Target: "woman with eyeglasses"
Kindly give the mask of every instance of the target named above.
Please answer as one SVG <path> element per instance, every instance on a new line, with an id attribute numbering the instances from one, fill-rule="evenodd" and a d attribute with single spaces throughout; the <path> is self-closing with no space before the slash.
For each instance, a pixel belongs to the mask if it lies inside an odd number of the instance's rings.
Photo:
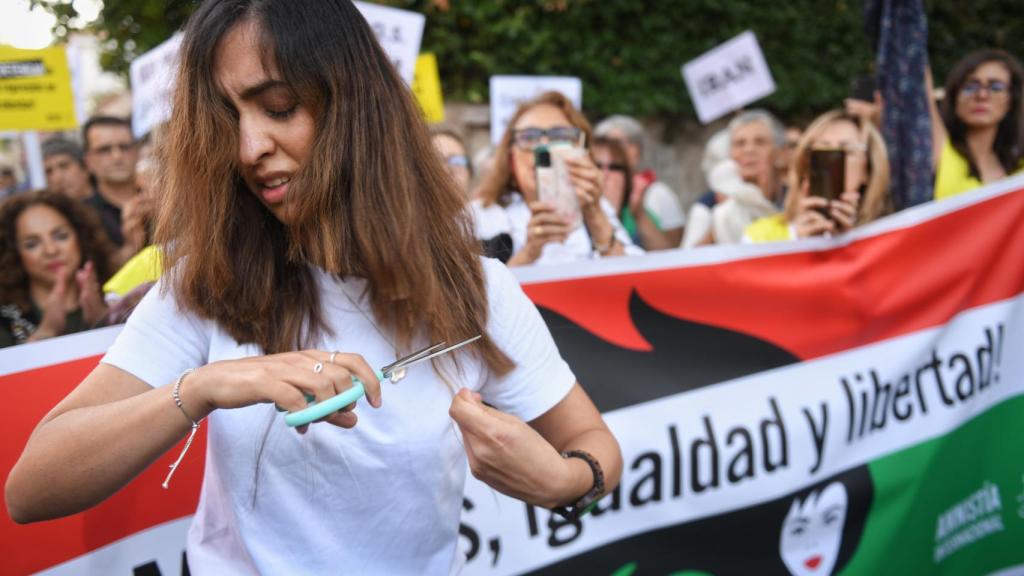
<path id="1" fill-rule="evenodd" d="M 609 203 L 603 197 L 602 173 L 587 152 L 566 160 L 582 217 L 580 225 L 574 226 L 558 213 L 552 204 L 539 200 L 534 151 L 540 146 L 579 146 L 590 141 L 591 129 L 588 121 L 565 96 L 556 92 L 547 92 L 521 105 L 513 116 L 496 150 L 493 167 L 483 181 L 472 204 L 477 235 L 484 243 L 502 235 L 510 236 L 512 248 L 508 266 L 557 263 L 593 258 L 643 253 L 634 244 Z"/>
<path id="2" fill-rule="evenodd" d="M 1024 68 L 1017 58 L 1003 50 L 985 49 L 970 53 L 955 65 L 947 78 L 941 115 L 932 98 L 933 154 L 935 170 L 935 200 L 945 199 L 1024 170 L 1024 116 L 1022 112 L 1022 83 Z"/>
<path id="3" fill-rule="evenodd" d="M 453 130 L 446 128 L 436 128 L 431 130 L 431 140 L 443 160 L 447 170 L 459 188 L 468 198 L 470 189 L 470 183 L 473 173 L 466 144 L 462 138 Z"/>
<path id="4" fill-rule="evenodd" d="M 783 212 L 757 220 L 747 227 L 743 242 L 752 243 L 778 241 L 841 233 L 856 226 L 868 223 L 892 211 L 889 194 L 890 168 L 884 139 L 872 123 L 858 116 L 852 116 L 840 110 L 834 110 L 817 117 L 805 131 L 796 148 L 788 178 L 788 187 L 792 191 L 787 197 Z M 815 150 L 838 150 L 843 152 L 844 170 L 843 190 L 839 198 L 832 200 L 810 194 L 811 153 Z"/>
<path id="5" fill-rule="evenodd" d="M 40 191 L 18 195 L 0 204 L 0 348 L 86 330 L 104 319 L 108 311 L 100 292 L 100 283 L 111 276 L 113 248 L 94 213 L 78 201 L 56 192 Z"/>

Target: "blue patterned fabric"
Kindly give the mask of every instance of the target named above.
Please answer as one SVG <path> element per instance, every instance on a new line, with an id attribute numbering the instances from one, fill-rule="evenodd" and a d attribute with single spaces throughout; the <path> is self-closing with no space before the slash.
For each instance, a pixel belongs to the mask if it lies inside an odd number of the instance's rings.
<path id="1" fill-rule="evenodd" d="M 884 103 L 883 132 L 888 148 L 891 167 L 891 192 L 895 209 L 901 209 L 932 200 L 933 189 L 931 121 L 924 78 L 924 73 L 928 65 L 927 45 L 928 33 L 927 21 L 922 0 L 864 0 L 865 28 L 877 35 L 877 79 Z"/>

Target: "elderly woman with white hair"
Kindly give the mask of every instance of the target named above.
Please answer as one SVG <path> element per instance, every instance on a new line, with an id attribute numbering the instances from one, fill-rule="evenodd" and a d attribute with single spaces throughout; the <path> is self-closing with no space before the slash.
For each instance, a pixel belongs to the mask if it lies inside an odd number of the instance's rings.
<path id="1" fill-rule="evenodd" d="M 640 160 L 643 152 L 644 130 L 638 121 L 628 116 L 614 115 L 597 124 L 594 133 L 598 137 L 619 141 L 626 150 L 627 162 L 633 177 L 630 201 L 623 224 L 635 241 L 647 250 L 659 250 L 679 247 L 685 222 L 685 215 L 678 197 L 670 187 L 657 179 L 652 169 L 640 170 Z"/>

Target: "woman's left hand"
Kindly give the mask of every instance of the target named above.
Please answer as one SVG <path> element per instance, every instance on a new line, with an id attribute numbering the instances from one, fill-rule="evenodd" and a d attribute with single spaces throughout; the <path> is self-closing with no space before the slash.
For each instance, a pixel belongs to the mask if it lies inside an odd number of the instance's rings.
<path id="1" fill-rule="evenodd" d="M 448 413 L 460 428 L 471 471 L 474 476 L 499 492 L 535 505 L 551 508 L 581 495 L 572 493 L 575 486 L 573 471 L 566 461 L 541 435 L 522 420 L 484 405 L 479 395 L 467 389 L 461 389 L 453 401 Z"/>
<path id="2" fill-rule="evenodd" d="M 604 183 L 602 170 L 601 172 L 585 152 L 581 157 L 567 157 L 565 161 L 569 171 L 570 179 L 576 192 L 579 203 L 585 215 L 589 212 L 600 211 L 600 200 L 602 196 Z"/>
<path id="3" fill-rule="evenodd" d="M 101 295 L 98 281 L 95 275 L 93 263 L 89 260 L 75 275 L 75 279 L 78 285 L 79 303 L 82 309 L 84 322 L 88 327 L 93 327 L 107 315 L 108 308 Z"/>

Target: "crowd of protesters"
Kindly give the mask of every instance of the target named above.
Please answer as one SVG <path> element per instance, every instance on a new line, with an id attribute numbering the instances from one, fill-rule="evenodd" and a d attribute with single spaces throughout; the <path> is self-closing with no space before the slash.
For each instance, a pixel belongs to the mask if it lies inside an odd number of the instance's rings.
<path id="1" fill-rule="evenodd" d="M 645 133 L 640 121 L 620 114 L 603 119 L 594 125 L 561 94 L 548 93 L 520 106 L 496 148 L 474 155 L 456 129 L 436 128 L 432 135 L 438 155 L 465 196 L 483 252 L 512 266 L 540 265 L 586 259 L 637 255 L 651 251 L 719 244 L 771 242 L 839 234 L 894 212 L 889 155 L 880 129 L 886 106 L 881 98 L 849 100 L 815 118 L 804 128 L 785 125 L 766 109 L 738 111 L 724 129 L 707 140 L 701 164 L 707 192 L 685 210 L 678 195 L 642 162 Z M 42 146 L 47 190 L 29 191 L 18 166 L 0 161 L 0 348 L 121 321 L 160 274 L 160 251 L 151 242 L 158 160 L 149 142 L 135 141 L 128 119 L 98 115 L 86 121 L 80 135 L 51 137 Z M 934 199 L 942 200 L 1024 170 L 1024 118 L 1021 111 L 1024 68 L 1014 55 L 988 48 L 970 53 L 952 68 L 937 102 L 930 73 L 925 74 L 931 108 Z M 832 199 L 811 191 L 811 155 L 818 150 L 842 151 L 845 181 Z M 541 194 L 536 162 L 559 156 L 578 208 L 568 213 Z"/>

